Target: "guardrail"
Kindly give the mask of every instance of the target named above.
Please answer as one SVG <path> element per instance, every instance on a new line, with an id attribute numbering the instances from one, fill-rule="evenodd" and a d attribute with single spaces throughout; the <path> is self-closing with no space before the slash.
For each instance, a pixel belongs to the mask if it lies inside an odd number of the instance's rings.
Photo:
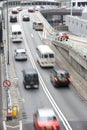
<path id="1" fill-rule="evenodd" d="M 12 104 L 10 92 L 9 88 L 6 88 L 6 93 L 7 107 L 7 114 L 6 117 L 7 115 L 7 120 L 12 120 Z M 6 59 L 7 53 L 6 54 L 7 50 L 6 46 L 4 46 L 4 59 L 5 67 L 4 65 L 5 73 L 5 80 L 8 80 L 9 79 L 8 74 L 7 63 L 7 59 L 6 61 L 7 57 Z"/>

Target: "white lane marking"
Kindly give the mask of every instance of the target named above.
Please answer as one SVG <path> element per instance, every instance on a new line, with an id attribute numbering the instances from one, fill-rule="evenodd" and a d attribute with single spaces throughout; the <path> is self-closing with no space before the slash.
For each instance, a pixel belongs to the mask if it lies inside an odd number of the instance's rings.
<path id="1" fill-rule="evenodd" d="M 7 122 L 3 121 L 3 126 L 4 130 L 7 130 L 6 123 Z"/>
<path id="2" fill-rule="evenodd" d="M 22 120 L 19 121 L 20 130 L 23 130 L 22 125 Z"/>

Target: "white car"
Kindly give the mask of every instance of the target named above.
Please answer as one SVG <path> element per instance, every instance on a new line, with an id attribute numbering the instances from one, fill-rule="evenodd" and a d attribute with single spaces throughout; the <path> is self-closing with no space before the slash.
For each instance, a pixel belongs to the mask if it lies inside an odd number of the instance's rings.
<path id="1" fill-rule="evenodd" d="M 18 11 L 22 11 L 22 7 L 20 6 L 18 6 L 16 7 Z"/>
<path id="2" fill-rule="evenodd" d="M 27 56 L 26 49 L 16 49 L 14 53 L 14 56 L 15 60 L 27 60 Z"/>

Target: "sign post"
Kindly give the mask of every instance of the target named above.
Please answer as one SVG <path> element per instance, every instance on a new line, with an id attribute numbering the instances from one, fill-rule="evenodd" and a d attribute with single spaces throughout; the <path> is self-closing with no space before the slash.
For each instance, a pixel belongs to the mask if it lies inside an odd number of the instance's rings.
<path id="1" fill-rule="evenodd" d="M 3 86 L 9 88 L 11 87 L 11 83 L 10 80 L 4 80 L 3 82 Z"/>

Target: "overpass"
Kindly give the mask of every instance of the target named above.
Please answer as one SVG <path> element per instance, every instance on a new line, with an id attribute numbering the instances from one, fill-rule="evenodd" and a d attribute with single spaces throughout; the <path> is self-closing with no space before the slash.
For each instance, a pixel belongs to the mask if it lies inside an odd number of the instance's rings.
<path id="1" fill-rule="evenodd" d="M 40 11 L 41 13 L 47 20 L 52 26 L 55 26 L 56 22 L 58 24 L 64 24 L 65 20 L 65 15 L 70 15 L 71 13 L 71 9 L 64 9 L 58 8 L 54 8 L 52 9 L 44 9 Z M 72 9 L 72 15 L 75 16 L 81 16 L 82 14 L 82 9 Z"/>
<path id="2" fill-rule="evenodd" d="M 42 15 L 43 13 L 44 17 L 46 15 L 70 15 L 71 13 L 71 9 L 59 9 L 61 8 L 55 9 L 56 8 L 52 9 L 44 9 L 40 11 Z M 72 9 L 72 15 L 77 16 L 81 16 L 82 14 L 82 9 Z"/>
<path id="3" fill-rule="evenodd" d="M 12 0 L 3 2 L 3 6 L 6 6 L 8 2 L 9 7 L 20 6 L 24 6 L 22 7 L 27 6 L 34 5 L 32 6 L 41 5 L 49 7 L 48 6 L 51 8 L 46 9 L 48 8 L 44 8 L 44 10 L 42 7 L 40 11 L 43 16 L 47 19 L 49 23 L 52 23 L 52 27 L 55 22 L 56 22 L 64 24 L 62 23 L 65 22 L 64 17 L 66 15 L 70 15 L 71 13 L 71 9 L 62 9 L 60 8 L 61 4 L 61 3 L 55 0 L 44 0 L 46 1 L 42 0 L 36 0 L 30 1 L 32 0 L 28 1 L 30 0 L 21 0 L 23 1 L 19 0 L 15 0 L 13 1 L 14 0 L 10 1 Z M 82 9 L 72 9 L 72 15 L 77 16 L 81 16 L 82 14 Z M 50 7 L 54 6 L 53 8 Z"/>

